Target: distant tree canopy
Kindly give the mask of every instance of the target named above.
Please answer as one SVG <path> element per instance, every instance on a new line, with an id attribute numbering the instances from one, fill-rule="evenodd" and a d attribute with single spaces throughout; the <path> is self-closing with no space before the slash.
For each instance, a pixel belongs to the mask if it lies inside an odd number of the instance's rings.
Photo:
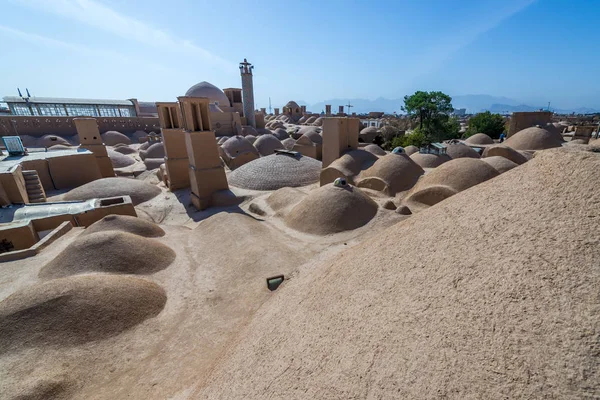
<path id="1" fill-rule="evenodd" d="M 423 91 L 417 91 L 413 95 L 404 97 L 404 105 L 402 108 L 410 118 L 419 122 L 419 126 L 415 131 L 420 139 L 426 143 L 451 139 L 458 138 L 460 127 L 458 121 L 450 116 L 454 109 L 451 102 L 452 98 L 442 92 L 438 91 L 427 92 Z"/>
<path id="2" fill-rule="evenodd" d="M 465 134 L 466 138 L 477 133 L 484 133 L 495 139 L 499 138 L 500 134 L 505 131 L 505 123 L 503 117 L 498 114 L 494 114 L 489 111 L 484 111 L 486 112 L 476 114 L 476 115 L 469 119 L 469 126 Z"/>

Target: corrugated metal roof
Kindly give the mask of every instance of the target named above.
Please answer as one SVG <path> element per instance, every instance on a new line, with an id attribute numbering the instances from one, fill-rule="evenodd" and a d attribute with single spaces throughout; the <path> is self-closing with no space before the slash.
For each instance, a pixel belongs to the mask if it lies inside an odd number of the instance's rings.
<path id="1" fill-rule="evenodd" d="M 38 104 L 74 104 L 97 105 L 110 105 L 133 106 L 133 103 L 129 100 L 118 100 L 96 99 L 88 99 L 66 98 L 42 97 L 29 97 L 29 103 Z M 26 103 L 24 99 L 18 96 L 3 96 L 3 101 L 7 103 Z"/>

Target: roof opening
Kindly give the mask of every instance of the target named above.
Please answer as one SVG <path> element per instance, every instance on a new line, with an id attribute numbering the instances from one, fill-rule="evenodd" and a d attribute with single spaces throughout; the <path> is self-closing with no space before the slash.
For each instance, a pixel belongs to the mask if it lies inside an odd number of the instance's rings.
<path id="1" fill-rule="evenodd" d="M 100 206 L 104 207 L 107 206 L 118 204 L 122 204 L 125 202 L 123 197 L 118 197 L 114 198 L 100 199 Z"/>
<path id="2" fill-rule="evenodd" d="M 284 280 L 284 276 L 283 274 L 281 275 L 274 276 L 266 279 L 268 289 L 271 291 L 275 291 L 282 284 Z"/>

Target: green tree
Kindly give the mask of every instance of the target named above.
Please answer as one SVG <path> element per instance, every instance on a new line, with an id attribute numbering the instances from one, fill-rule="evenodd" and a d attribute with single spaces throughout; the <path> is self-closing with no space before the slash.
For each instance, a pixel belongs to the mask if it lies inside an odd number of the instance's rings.
<path id="1" fill-rule="evenodd" d="M 431 125 L 441 118 L 447 117 L 454 110 L 451 101 L 451 97 L 439 91 L 432 92 L 418 91 L 412 95 L 404 97 L 404 105 L 401 109 L 406 112 L 410 118 L 419 119 L 419 128 L 422 130 L 431 128 Z"/>
<path id="2" fill-rule="evenodd" d="M 419 122 L 419 127 L 415 130 L 424 135 L 428 143 L 455 138 L 458 134 L 457 121 L 451 118 L 450 115 L 454 109 L 451 103 L 451 97 L 439 91 L 426 92 L 424 91 L 417 91 L 413 95 L 404 97 L 404 105 L 402 108 L 410 118 Z"/>
<path id="3" fill-rule="evenodd" d="M 494 114 L 489 111 L 484 111 L 486 112 L 476 114 L 476 115 L 469 119 L 469 126 L 465 134 L 466 138 L 477 133 L 484 133 L 495 139 L 499 138 L 500 134 L 505 131 L 505 123 L 503 117 L 498 114 Z"/>

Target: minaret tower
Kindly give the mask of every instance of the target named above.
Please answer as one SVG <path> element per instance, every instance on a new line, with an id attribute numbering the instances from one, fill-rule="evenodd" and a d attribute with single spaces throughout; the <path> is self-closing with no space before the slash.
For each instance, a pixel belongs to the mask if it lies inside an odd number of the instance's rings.
<path id="1" fill-rule="evenodd" d="M 255 116 L 254 104 L 253 87 L 253 78 L 252 71 L 254 67 L 245 59 L 239 66 L 241 74 L 244 115 L 247 121 L 247 124 L 253 127 L 256 127 Z"/>

